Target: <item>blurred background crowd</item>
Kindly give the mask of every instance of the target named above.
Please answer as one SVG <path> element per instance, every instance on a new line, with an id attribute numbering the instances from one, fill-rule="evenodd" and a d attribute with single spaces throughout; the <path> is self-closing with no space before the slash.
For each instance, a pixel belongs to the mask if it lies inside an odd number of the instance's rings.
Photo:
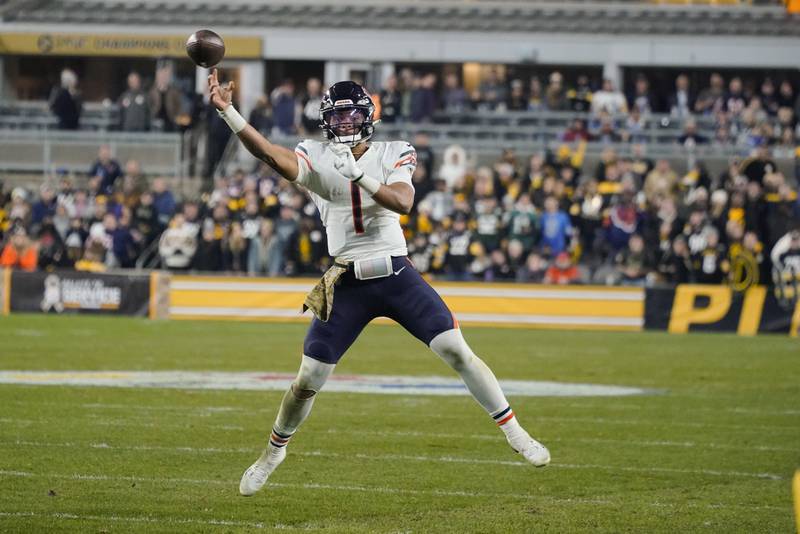
<path id="1" fill-rule="evenodd" d="M 687 75 L 679 74 L 658 93 L 645 75 L 637 76 L 626 93 L 605 79 L 595 86 L 587 75 L 577 73 L 568 81 L 555 69 L 544 78 L 508 79 L 503 71 L 491 69 L 475 91 L 467 92 L 455 74 L 438 75 L 402 69 L 373 94 L 383 123 L 452 121 L 467 111 L 572 111 L 580 113 L 561 134 L 559 148 L 522 154 L 507 148 L 488 165 L 457 144 L 435 152 L 424 133 L 408 140 L 417 147 L 419 163 L 413 178 L 416 191 L 413 213 L 402 218 L 412 260 L 420 271 L 446 279 L 637 285 L 686 282 L 749 284 L 770 282 L 775 248 L 800 249 L 800 210 L 796 176 L 781 173 L 773 159 L 796 157 L 800 101 L 791 80 L 711 75 L 704 86 L 694 86 Z M 40 188 L 0 187 L 0 265 L 32 269 L 69 268 L 92 270 L 159 266 L 176 270 L 217 271 L 275 276 L 317 275 L 329 265 L 324 232 L 315 209 L 302 191 L 280 179 L 266 166 L 233 170 L 213 178 L 213 190 L 185 198 L 173 193 L 169 180 L 148 174 L 146 162 L 116 160 L 109 146 L 103 146 L 83 177 L 66 173 L 51 176 Z M 211 177 L 231 134 L 202 97 L 174 87 L 168 65 L 164 65 L 146 89 L 136 71 L 127 76 L 127 89 L 118 97 L 119 129 L 129 131 L 190 129 L 199 122 L 209 129 L 204 172 Z M 250 123 L 268 136 L 319 136 L 318 111 L 323 88 L 319 79 L 309 78 L 300 92 L 289 79 L 261 98 L 249 116 Z M 665 159 L 651 159 L 642 132 L 645 117 L 660 111 L 682 120 L 683 132 L 675 142 L 689 148 L 707 144 L 740 148 L 724 172 L 710 173 L 701 159 L 693 159 L 687 172 Z M 49 102 L 61 128 L 79 128 L 82 110 L 76 74 L 65 68 Z M 588 164 L 584 159 L 586 142 L 608 143 L 598 164 Z M 699 132 L 694 117 L 713 121 L 713 136 Z M 631 145 L 624 155 L 616 151 L 619 142 Z"/>

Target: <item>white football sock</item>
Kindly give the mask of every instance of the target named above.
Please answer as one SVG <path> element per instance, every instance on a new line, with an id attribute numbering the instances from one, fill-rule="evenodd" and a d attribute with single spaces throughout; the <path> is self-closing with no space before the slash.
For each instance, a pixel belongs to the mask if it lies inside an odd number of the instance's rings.
<path id="1" fill-rule="evenodd" d="M 496 414 L 508 408 L 508 403 L 496 378 L 487 365 L 477 356 L 473 352 L 464 339 L 460 329 L 455 328 L 444 332 L 436 336 L 430 343 L 430 348 L 455 370 L 461 377 L 471 394 L 484 409 L 490 414 Z"/>
<path id="2" fill-rule="evenodd" d="M 335 368 L 335 364 L 324 363 L 304 355 L 298 375 L 290 388 L 284 396 L 270 436 L 268 451 L 285 447 L 292 436 L 310 413 L 316 394 L 322 387 Z"/>

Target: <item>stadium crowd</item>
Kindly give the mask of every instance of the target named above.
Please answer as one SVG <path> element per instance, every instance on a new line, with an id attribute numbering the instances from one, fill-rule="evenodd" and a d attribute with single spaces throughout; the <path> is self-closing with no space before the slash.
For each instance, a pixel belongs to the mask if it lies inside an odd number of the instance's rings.
<path id="1" fill-rule="evenodd" d="M 648 284 L 690 282 L 747 284 L 770 282 L 772 265 L 783 260 L 770 251 L 800 250 L 800 236 L 790 233 L 800 227 L 797 176 L 783 176 L 773 158 L 796 157 L 800 101 L 791 82 L 766 79 L 754 84 L 712 73 L 707 87 L 697 90 L 685 74 L 678 75 L 671 90 L 657 95 L 644 75 L 637 77 L 627 96 L 606 79 L 598 89 L 582 74 L 568 85 L 560 72 L 552 71 L 546 79 L 506 80 L 502 70 L 494 70 L 469 94 L 456 75 L 419 74 L 404 68 L 374 94 L 382 121 L 418 123 L 456 117 L 465 110 L 585 111 L 561 133 L 562 146 L 553 152 L 519 155 L 508 149 L 491 165 L 481 166 L 461 146 L 453 145 L 435 156 L 424 134 L 413 139 L 419 162 L 413 178 L 416 190 L 414 211 L 402 219 L 412 260 L 420 271 L 452 280 L 514 280 L 527 282 Z M 164 178 L 147 176 L 138 161 L 117 162 L 108 147 L 100 147 L 96 161 L 87 167 L 87 186 L 68 175 L 53 177 L 37 190 L 0 188 L 0 265 L 29 269 L 71 268 L 89 270 L 157 265 L 174 270 L 218 271 L 276 276 L 317 275 L 328 266 L 325 232 L 307 196 L 263 165 L 248 172 L 241 170 L 215 180 L 213 190 L 197 198 L 177 199 Z M 736 145 L 745 153 L 720 174 L 712 176 L 699 160 L 686 172 L 672 167 L 668 160 L 650 160 L 642 135 L 643 117 L 655 111 L 667 112 L 683 121 L 684 132 L 677 141 L 687 147 L 704 144 Z M 135 72 L 128 77 L 128 89 L 119 97 L 120 129 L 132 131 L 181 128 L 184 95 L 173 85 L 170 65 L 161 65 L 149 90 Z M 300 94 L 289 79 L 259 100 L 249 117 L 250 123 L 269 136 L 294 135 L 319 136 L 318 111 L 323 89 L 320 80 L 311 77 Z M 50 102 L 63 128 L 77 128 L 81 111 L 76 74 L 65 70 Z M 230 135 L 227 125 L 209 112 L 206 174 L 213 170 Z M 631 156 L 622 157 L 609 144 L 596 167 L 583 161 L 586 142 L 630 142 Z M 699 132 L 694 118 L 700 116 L 713 119 L 715 135 L 708 137 Z M 196 94 L 197 108 L 208 108 Z"/>
<path id="2" fill-rule="evenodd" d="M 553 153 L 536 154 L 523 158 L 507 149 L 492 166 L 476 166 L 461 146 L 451 146 L 436 159 L 423 134 L 414 139 L 419 161 L 414 175 L 415 205 L 411 214 L 402 218 L 409 245 L 409 255 L 420 271 L 446 279 L 560 283 L 646 284 L 687 282 L 748 284 L 770 282 L 771 251 L 779 241 L 800 256 L 800 214 L 797 190 L 777 168 L 765 143 L 758 145 L 752 157 L 732 163 L 720 176 L 711 176 L 699 162 L 687 173 L 678 173 L 667 160 L 651 161 L 638 144 L 632 157 L 621 157 L 609 147 L 596 168 L 586 168 L 581 142 Z M 108 269 L 158 265 L 173 270 L 218 271 L 276 276 L 319 275 L 329 264 L 324 233 L 316 209 L 303 192 L 262 165 L 250 173 L 240 170 L 216 180 L 214 190 L 197 198 L 177 199 L 164 178 L 146 178 L 138 161 L 116 162 L 108 147 L 101 147 L 96 161 L 88 168 L 88 186 L 78 188 L 68 175 L 33 192 L 20 187 L 0 191 L 0 266 L 34 269 L 71 268 L 96 271 Z"/>
<path id="3" fill-rule="evenodd" d="M 564 141 L 579 139 L 604 142 L 637 142 L 645 140 L 646 118 L 652 113 L 669 113 L 682 125 L 685 131 L 676 141 L 687 146 L 707 144 L 752 148 L 762 142 L 768 142 L 779 156 L 793 156 L 799 135 L 800 95 L 790 79 L 750 78 L 733 75 L 726 80 L 720 73 L 712 72 L 705 87 L 694 87 L 690 75 L 680 73 L 671 84 L 653 86 L 644 72 L 634 76 L 625 92 L 608 79 L 598 82 L 585 74 L 579 74 L 569 81 L 558 71 L 552 71 L 544 78 L 538 76 L 506 78 L 506 69 L 490 69 L 477 87 L 468 92 L 457 74 L 419 73 L 403 67 L 397 74 L 388 77 L 381 88 L 372 90 L 381 120 L 386 123 L 458 122 L 461 114 L 470 111 L 582 112 L 586 118 L 576 120 L 562 135 Z M 207 131 L 210 139 L 210 160 L 204 173 L 209 176 L 229 137 L 220 121 L 215 121 L 205 96 L 194 93 L 176 80 L 171 63 L 159 63 L 152 81 L 144 80 L 138 72 L 128 74 L 126 90 L 115 99 L 119 114 L 118 129 L 125 131 L 188 131 L 198 127 Z M 323 92 L 322 81 L 311 76 L 300 89 L 290 78 L 283 81 L 269 93 L 259 98 L 248 118 L 259 130 L 272 136 L 315 135 L 318 131 L 318 111 Z M 82 105 L 78 76 L 66 68 L 61 75 L 61 84 L 51 92 L 50 105 L 61 129 L 79 128 Z M 702 119 L 703 128 L 698 128 L 698 119 Z"/>

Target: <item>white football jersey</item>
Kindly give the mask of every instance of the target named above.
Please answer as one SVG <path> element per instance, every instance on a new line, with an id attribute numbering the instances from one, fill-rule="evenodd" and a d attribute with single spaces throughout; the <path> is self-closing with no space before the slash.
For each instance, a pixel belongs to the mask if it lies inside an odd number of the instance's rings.
<path id="1" fill-rule="evenodd" d="M 326 230 L 329 255 L 347 260 L 356 260 L 384 254 L 395 256 L 407 256 L 406 241 L 399 221 L 400 215 L 383 207 L 373 200 L 371 196 L 336 170 L 334 164 L 337 155 L 331 148 L 331 143 L 312 140 L 304 140 L 296 146 L 299 172 L 295 183 L 307 189 L 313 202 L 317 207 Z M 416 152 L 410 144 L 402 141 L 389 142 L 372 142 L 367 150 L 357 161 L 357 165 L 368 176 L 387 186 L 402 181 L 413 188 L 411 177 L 416 166 Z"/>

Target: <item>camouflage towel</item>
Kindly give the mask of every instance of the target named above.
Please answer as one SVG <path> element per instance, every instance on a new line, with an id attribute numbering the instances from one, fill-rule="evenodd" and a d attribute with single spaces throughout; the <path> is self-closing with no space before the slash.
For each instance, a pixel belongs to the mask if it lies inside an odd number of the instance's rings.
<path id="1" fill-rule="evenodd" d="M 336 261 L 333 266 L 326 271 L 323 276 L 306 297 L 302 309 L 303 313 L 309 308 L 315 316 L 321 321 L 325 322 L 329 319 L 333 305 L 334 295 L 334 286 L 341 276 L 348 270 L 348 266 L 342 262 Z"/>

